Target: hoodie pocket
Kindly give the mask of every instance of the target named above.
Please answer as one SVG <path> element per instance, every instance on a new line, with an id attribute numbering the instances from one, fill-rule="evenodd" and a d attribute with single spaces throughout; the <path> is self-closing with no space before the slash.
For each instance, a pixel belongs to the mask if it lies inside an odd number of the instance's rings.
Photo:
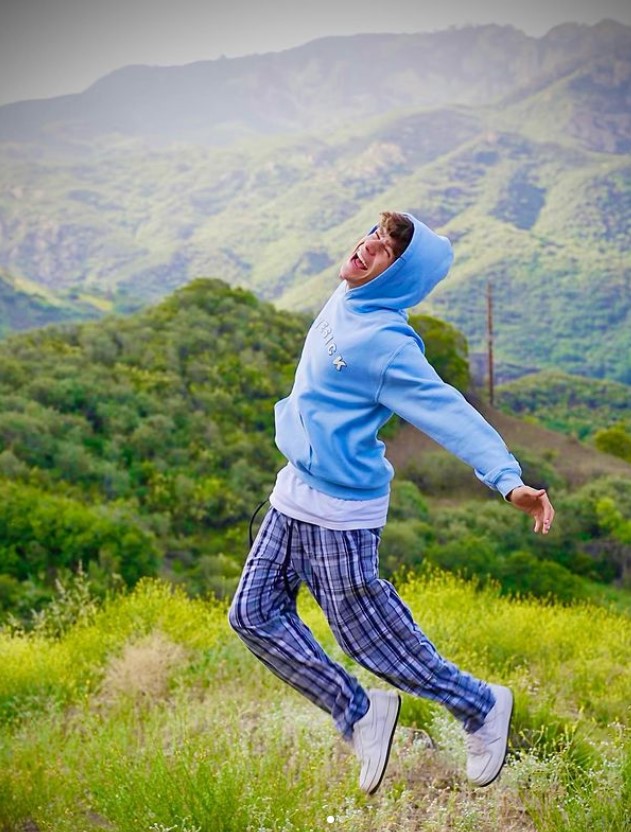
<path id="1" fill-rule="evenodd" d="M 277 403 L 275 410 L 276 420 L 276 444 L 285 457 L 296 467 L 303 470 L 310 471 L 312 463 L 313 453 L 306 428 L 301 415 L 295 407 L 287 400 Z"/>

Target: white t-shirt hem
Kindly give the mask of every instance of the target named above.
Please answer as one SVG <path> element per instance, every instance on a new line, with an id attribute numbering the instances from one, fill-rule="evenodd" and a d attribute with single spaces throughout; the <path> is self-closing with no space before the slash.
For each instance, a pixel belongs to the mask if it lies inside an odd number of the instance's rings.
<path id="1" fill-rule="evenodd" d="M 278 511 L 293 519 L 309 523 L 333 530 L 346 530 L 382 528 L 386 522 L 389 504 L 389 494 L 368 500 L 351 500 L 334 497 L 314 489 L 302 480 L 293 466 L 289 464 L 279 471 L 274 488 L 269 499 L 272 506 Z"/>

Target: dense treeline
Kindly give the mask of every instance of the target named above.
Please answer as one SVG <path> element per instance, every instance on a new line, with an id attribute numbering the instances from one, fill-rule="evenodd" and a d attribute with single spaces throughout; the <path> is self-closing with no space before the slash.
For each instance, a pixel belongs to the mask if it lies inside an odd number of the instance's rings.
<path id="1" fill-rule="evenodd" d="M 415 570 L 424 566 L 434 566 L 484 581 L 489 577 L 497 581 L 505 592 L 542 596 L 553 595 L 562 600 L 593 597 L 596 586 L 613 583 L 631 589 L 631 481 L 609 477 L 589 483 L 572 493 L 562 490 L 553 492 L 558 517 L 554 532 L 546 537 L 534 536 L 531 518 L 509 511 L 499 500 L 487 499 L 477 503 L 462 501 L 457 505 L 438 505 L 429 511 L 425 503 L 412 500 L 410 490 L 418 480 L 414 465 L 404 471 L 412 480 L 395 484 L 389 523 L 384 530 L 382 546 L 382 565 L 389 573 L 405 568 Z M 457 481 L 453 468 L 447 466 L 436 474 L 434 482 L 441 488 Z"/>
<path id="2" fill-rule="evenodd" d="M 142 575 L 161 573 L 196 593 L 229 594 L 234 587 L 247 546 L 247 523 L 254 507 L 266 497 L 282 460 L 273 443 L 273 403 L 288 392 L 309 319 L 283 312 L 217 280 L 197 280 L 157 306 L 127 318 L 112 317 L 97 323 L 45 329 L 14 337 L 0 347 L 0 617 L 14 611 L 21 616 L 47 602 L 56 579 L 82 566 L 97 591 L 104 592 L 121 582 L 131 586 Z M 584 578 L 605 582 L 622 580 L 628 571 L 625 523 L 631 514 L 631 493 L 624 483 L 569 498 L 580 502 L 573 529 L 535 550 L 530 530 L 499 503 L 461 505 L 457 510 L 429 509 L 423 496 L 450 488 L 451 471 L 433 468 L 432 478 L 417 464 L 395 486 L 390 525 L 384 538 L 383 567 L 389 575 L 404 565 L 415 567 L 429 563 L 479 576 L 492 575 L 508 590 L 556 592 L 566 598 L 580 594 Z M 444 378 L 464 390 L 468 384 L 465 341 L 455 329 L 427 316 L 411 319 L 426 340 L 428 354 Z M 612 505 L 600 505 L 608 494 Z"/>
<path id="3" fill-rule="evenodd" d="M 115 574 L 131 585 L 140 575 L 163 571 L 197 591 L 230 592 L 246 546 L 245 526 L 254 506 L 267 495 L 281 459 L 273 444 L 273 403 L 288 393 L 309 318 L 280 312 L 244 291 L 230 289 L 217 280 L 198 280 L 154 308 L 130 318 L 112 317 L 99 323 L 41 330 L 14 338 L 1 347 L 0 376 L 0 607 L 24 609 L 43 602 L 58 571 L 83 563 L 96 585 L 106 589 Z M 463 340 L 452 328 L 428 317 L 418 320 L 419 329 L 428 331 L 439 367 L 457 384 L 468 384 Z"/>
<path id="4" fill-rule="evenodd" d="M 616 427 L 629 433 L 631 438 L 631 386 L 609 380 L 588 378 L 555 371 L 544 371 L 527 375 L 497 388 L 496 399 L 499 406 L 516 415 L 531 417 L 551 429 L 574 435 L 580 439 L 593 439 L 599 430 L 609 430 Z"/>
<path id="5" fill-rule="evenodd" d="M 61 566 L 91 560 L 93 576 L 106 584 L 114 566 L 129 583 L 138 576 L 126 566 L 137 559 L 135 539 L 144 539 L 146 555 L 137 561 L 140 574 L 155 571 L 158 564 L 176 575 L 185 571 L 195 587 L 220 589 L 226 572 L 225 553 L 236 554 L 235 536 L 245 545 L 239 526 L 270 485 L 279 459 L 272 442 L 274 401 L 288 390 L 306 321 L 281 313 L 245 292 L 232 290 L 218 281 L 197 281 L 154 308 L 132 318 L 112 318 L 96 324 L 44 330 L 17 337 L 4 346 L 0 370 L 0 472 L 13 481 L 12 491 L 4 484 L 0 523 L 17 530 L 13 517 L 28 513 L 31 519 L 16 541 L 5 531 L 0 551 L 0 573 L 16 581 L 28 579 L 42 585 Z M 79 548 L 69 542 L 63 557 L 48 541 L 57 535 L 53 523 L 64 524 L 70 539 L 80 520 L 86 528 Z M 118 511 L 118 540 L 99 536 L 89 515 L 97 506 L 106 518 Z"/>

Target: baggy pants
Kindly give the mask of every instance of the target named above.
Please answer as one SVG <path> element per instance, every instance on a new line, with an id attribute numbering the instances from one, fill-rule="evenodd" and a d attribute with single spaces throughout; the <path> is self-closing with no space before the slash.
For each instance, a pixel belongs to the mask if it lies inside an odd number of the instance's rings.
<path id="1" fill-rule="evenodd" d="M 249 649 L 275 674 L 331 715 L 337 728 L 346 739 L 351 738 L 353 726 L 369 709 L 368 697 L 360 683 L 339 664 L 332 661 L 297 614 L 296 599 L 299 586 L 304 582 L 322 609 L 340 647 L 359 664 L 398 689 L 442 703 L 470 732 L 479 729 L 495 701 L 489 685 L 463 672 L 442 657 L 417 624 L 391 584 L 378 576 L 378 530 L 335 531 L 289 518 L 272 508 L 266 515 L 247 560 L 229 612 L 230 624 Z"/>

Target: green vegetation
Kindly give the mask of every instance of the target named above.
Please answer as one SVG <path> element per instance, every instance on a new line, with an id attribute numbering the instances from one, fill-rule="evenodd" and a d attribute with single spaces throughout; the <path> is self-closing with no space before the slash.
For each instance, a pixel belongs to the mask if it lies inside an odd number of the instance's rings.
<path id="1" fill-rule="evenodd" d="M 0 620 L 14 614 L 23 620 L 48 602 L 56 583 L 82 567 L 101 596 L 123 584 L 131 586 L 143 575 L 164 575 L 196 594 L 230 595 L 236 584 L 247 545 L 247 524 L 254 507 L 268 494 L 282 460 L 273 443 L 273 403 L 288 393 L 308 322 L 307 318 L 283 312 L 217 280 L 196 281 L 153 308 L 126 318 L 111 317 L 98 323 L 41 330 L 11 338 L 0 349 Z M 466 342 L 451 326 L 425 316 L 411 319 L 426 342 L 427 354 L 449 382 L 467 387 Z M 384 560 L 389 574 L 402 563 L 423 563 L 425 531 L 418 538 L 408 521 L 419 521 L 422 496 L 414 483 L 402 481 L 395 486 L 394 517 L 399 519 L 399 532 L 416 544 L 399 558 L 400 542 Z M 603 581 L 618 577 L 615 570 L 603 573 Z"/>
<path id="2" fill-rule="evenodd" d="M 626 461 L 631 462 L 631 430 L 626 429 L 621 423 L 608 428 L 604 428 L 596 432 L 594 439 L 595 446 L 600 450 L 618 457 Z"/>
<path id="3" fill-rule="evenodd" d="M 0 471 L 13 482 L 0 481 L 1 568 L 4 605 L 17 595 L 16 581 L 24 583 L 23 605 L 33 603 L 33 582 L 43 591 L 59 569 L 83 564 L 106 591 L 110 574 L 117 573 L 129 584 L 160 566 L 177 581 L 185 572 L 191 590 L 229 592 L 238 573 L 245 537 L 243 525 L 271 484 L 280 459 L 273 445 L 273 403 L 288 390 L 306 321 L 283 314 L 242 291 L 234 291 L 218 281 L 198 281 L 155 308 L 129 319 L 110 318 L 96 325 L 43 330 L 12 339 L 4 346 L 0 369 Z"/>
<path id="4" fill-rule="evenodd" d="M 580 27 L 558 30 L 541 55 L 547 72 L 496 105 L 487 100 L 505 55 L 522 37 L 500 26 L 443 35 L 459 59 L 442 65 L 466 70 L 465 106 L 446 98 L 440 110 L 367 111 L 349 72 L 337 99 L 295 95 L 301 84 L 317 88 L 317 60 L 291 74 L 293 102 L 309 98 L 320 133 L 258 136 L 286 118 L 283 95 L 240 137 L 238 122 L 202 127 L 176 145 L 151 146 L 139 138 L 103 137 L 68 142 L 57 123 L 55 148 L 7 142 L 0 147 L 0 256 L 14 277 L 0 276 L 0 337 L 14 330 L 116 313 L 137 314 L 13 335 L 0 345 L 0 823 L 1 832 L 133 832 L 315 832 L 330 827 L 362 832 L 472 832 L 627 832 L 631 823 L 631 674 L 631 458 L 629 213 L 631 181 L 624 89 L 628 76 L 628 30 L 605 22 L 590 34 Z M 513 415 L 511 443 L 527 482 L 550 489 L 558 515 L 550 536 L 533 536 L 530 519 L 509 509 L 457 460 L 432 446 L 419 453 L 395 418 L 383 432 L 390 453 L 399 456 L 389 519 L 380 548 L 382 574 L 395 581 L 415 617 L 444 654 L 481 677 L 510 684 L 517 696 L 511 755 L 501 781 L 481 796 L 466 785 L 460 730 L 438 705 L 406 696 L 388 777 L 379 796 L 369 801 L 356 790 L 357 764 L 328 721 L 254 660 L 227 627 L 226 606 L 245 558 L 250 512 L 268 494 L 281 459 L 273 443 L 273 404 L 289 390 L 309 318 L 293 310 L 311 310 L 330 292 L 337 262 L 384 208 L 412 211 L 455 241 L 453 274 L 431 294 L 427 314 L 411 316 L 440 375 L 463 391 L 468 390 L 467 339 L 476 351 L 484 342 L 486 285 L 494 284 L 496 356 L 501 369 L 553 368 L 500 387 L 500 405 Z M 298 604 L 315 634 L 338 660 L 349 665 L 312 600 L 302 593 Z M 420 86 L 397 63 L 395 80 L 380 73 L 387 106 Z M 361 115 L 344 124 L 328 104 L 347 112 L 349 90 Z M 199 144 L 204 128 L 226 143 L 219 148 Z M 484 82 L 471 81 L 473 65 L 492 69 Z M 252 74 L 236 83 L 252 93 L 258 79 Z M 539 425 L 567 434 L 553 442 Z M 571 61 L 557 63 L 561 40 Z M 250 292 L 290 308 L 281 312 Z M 229 282 L 196 279 L 219 273 Z M 353 666 L 365 685 L 375 680 Z"/>
<path id="5" fill-rule="evenodd" d="M 432 365 L 443 379 L 462 391 L 468 390 L 470 383 L 467 342 L 462 333 L 450 324 L 427 315 L 411 315 L 408 322 L 421 336 L 426 346 L 426 350 Z"/>
<path id="6" fill-rule="evenodd" d="M 499 784 L 479 798 L 465 783 L 462 739 L 456 724 L 436 705 L 406 696 L 388 777 L 377 799 L 367 800 L 357 789 L 357 764 L 328 721 L 260 665 L 228 629 L 225 602 L 211 598 L 231 594 L 245 554 L 247 523 L 253 507 L 267 494 L 281 460 L 273 445 L 273 402 L 288 392 L 308 319 L 281 311 L 217 280 L 198 280 L 157 305 L 134 316 L 16 335 L 0 346 L 0 702 L 0 828 L 9 832 L 86 829 L 250 832 L 322 829 L 328 818 L 352 831 L 435 829 L 564 832 L 624 832 L 631 781 L 629 714 L 631 535 L 631 480 L 609 476 L 570 490 L 552 462 L 529 448 L 515 448 L 530 481 L 552 488 L 560 520 L 548 538 L 534 537 L 529 519 L 512 511 L 480 485 L 462 463 L 440 454 L 410 455 L 394 483 L 390 516 L 381 545 L 382 572 L 395 580 L 415 616 L 443 653 L 475 674 L 512 685 L 517 696 L 511 758 Z M 411 319 L 426 342 L 427 354 L 447 379 L 464 387 L 467 381 L 465 340 L 453 327 L 426 316 Z M 347 662 L 311 599 L 301 594 L 299 605 L 313 631 L 338 660 Z M 367 672 L 353 668 L 366 685 L 375 684 Z"/>
<path id="7" fill-rule="evenodd" d="M 528 418 L 553 430 L 561 431 L 582 440 L 589 440 L 599 450 L 631 463 L 631 386 L 608 381 L 584 378 L 553 371 L 531 374 L 500 386 L 497 390 L 497 403 L 503 410 Z"/>
<path id="8" fill-rule="evenodd" d="M 631 481 L 627 478 L 602 478 L 571 492 L 555 487 L 555 480 L 545 481 L 550 466 L 515 450 L 518 456 L 529 462 L 524 467 L 526 482 L 551 487 L 558 518 L 553 533 L 543 538 L 532 534 L 532 521 L 526 515 L 517 515 L 496 499 L 487 497 L 485 489 L 477 500 L 471 500 L 471 484 L 464 475 L 464 464 L 440 454 L 427 454 L 405 466 L 393 490 L 391 518 L 383 533 L 382 550 L 382 571 L 390 575 L 405 567 L 414 571 L 430 566 L 446 569 L 483 582 L 492 578 L 505 593 L 550 596 L 569 602 L 579 598 L 609 601 L 616 599 L 622 608 L 631 611 L 631 596 L 628 592 L 612 593 L 606 587 L 613 583 L 631 589 L 631 555 L 627 526 L 631 517 Z M 408 494 L 416 486 L 434 499 L 421 510 Z"/>
<path id="9" fill-rule="evenodd" d="M 163 575 L 195 594 L 231 595 L 247 548 L 247 524 L 254 507 L 268 495 L 281 459 L 273 443 L 273 403 L 289 391 L 308 320 L 276 309 L 219 281 L 200 279 L 155 307 L 125 319 L 111 317 L 98 323 L 43 330 L 14 337 L 0 349 L 0 615 L 28 619 L 31 609 L 43 609 L 56 583 L 82 567 L 101 596 L 123 584 L 131 586 L 143 575 Z M 571 493 L 552 462 L 527 449 L 515 448 L 528 482 L 552 488 L 563 521 L 547 540 L 533 536 L 527 517 L 515 514 L 479 485 L 466 467 L 448 455 L 429 452 L 406 460 L 394 484 L 391 515 L 382 544 L 382 567 L 385 575 L 434 565 L 485 581 L 491 576 L 507 592 L 551 594 L 566 601 L 580 597 L 613 600 L 627 608 L 628 594 L 616 592 L 611 584 L 629 586 L 628 545 L 617 530 L 631 515 L 630 481 L 607 478 Z M 466 342 L 454 328 L 425 315 L 410 319 L 426 341 L 427 355 L 447 380 L 463 388 L 467 386 Z M 598 506 L 608 496 L 622 515 L 616 525 Z M 385 433 L 389 441 L 398 434 L 396 420 Z M 440 503 L 456 498 L 458 506 Z"/>
<path id="10" fill-rule="evenodd" d="M 401 584 L 402 597 L 442 653 L 479 676 L 511 685 L 516 696 L 510 755 L 499 783 L 480 793 L 465 783 L 463 738 L 458 725 L 439 705 L 405 696 L 389 768 L 380 792 L 369 800 L 357 790 L 358 763 L 325 716 L 268 672 L 230 632 L 223 604 L 192 599 L 160 582 L 143 580 L 132 593 L 117 595 L 101 605 L 76 591 L 57 598 L 51 605 L 53 628 L 42 625 L 32 634 L 0 632 L 0 826 L 7 832 L 36 829 L 46 832 L 106 829 L 115 831 L 232 832 L 318 832 L 333 817 L 334 827 L 358 832 L 427 830 L 541 832 L 626 832 L 631 788 L 629 697 L 631 686 L 631 626 L 629 619 L 602 608 L 579 605 L 565 608 L 523 599 L 507 601 L 492 586 L 481 590 L 452 577 L 437 575 Z M 347 663 L 312 599 L 300 595 L 301 615 L 335 659 Z M 363 684 L 374 685 L 374 677 L 353 665 Z"/>
<path id="11" fill-rule="evenodd" d="M 194 594 L 230 595 L 236 585 L 247 546 L 247 525 L 254 507 L 267 496 L 282 460 L 273 443 L 273 404 L 289 391 L 308 320 L 279 310 L 217 280 L 199 280 L 156 306 L 133 316 L 15 336 L 0 349 L 0 618 L 28 619 L 31 609 L 42 610 L 51 596 L 56 582 L 83 568 L 101 597 L 123 584 L 131 587 L 142 575 L 163 575 Z M 515 448 L 528 482 L 552 488 L 562 521 L 546 540 L 532 535 L 528 518 L 512 512 L 477 482 L 466 466 L 448 455 L 429 452 L 408 459 L 399 469 L 393 492 L 391 520 L 384 533 L 381 558 L 384 575 L 436 566 L 485 581 L 492 577 L 507 592 L 550 594 L 567 601 L 577 598 L 614 599 L 624 609 L 629 597 L 614 586 L 629 586 L 628 543 L 619 530 L 631 515 L 630 480 L 608 478 L 571 492 L 553 464 L 527 448 Z M 465 339 L 451 326 L 424 315 L 410 319 L 425 339 L 428 356 L 447 380 L 465 389 L 468 381 Z M 603 498 L 614 499 L 619 523 L 601 510 Z M 384 434 L 391 442 L 398 432 L 396 419 Z"/>
<path id="12" fill-rule="evenodd" d="M 48 291 L 26 281 L 16 281 L 0 274 L 0 337 L 4 337 L 15 331 L 33 328 L 53 323 L 60 323 L 72 320 L 92 319 L 100 317 L 101 311 L 89 299 L 84 302 L 54 296 Z"/>
<path id="13" fill-rule="evenodd" d="M 555 371 L 545 371 L 524 376 L 514 381 L 503 384 L 496 388 L 496 403 L 501 409 L 519 416 L 531 418 L 550 429 L 573 435 L 582 440 L 592 438 L 597 431 L 627 425 L 631 430 L 631 386 L 610 381 L 587 378 Z"/>

